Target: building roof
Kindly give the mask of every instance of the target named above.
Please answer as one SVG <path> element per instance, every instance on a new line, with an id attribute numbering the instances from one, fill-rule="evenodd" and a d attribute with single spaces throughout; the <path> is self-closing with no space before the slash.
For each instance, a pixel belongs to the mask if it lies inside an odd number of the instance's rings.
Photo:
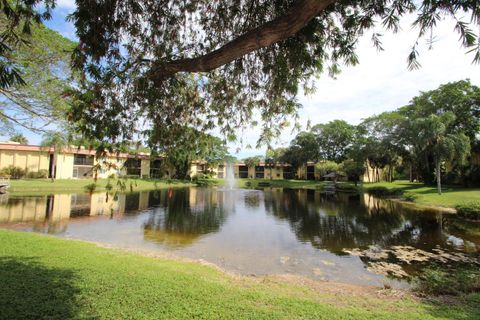
<path id="1" fill-rule="evenodd" d="M 36 145 L 29 145 L 21 144 L 13 142 L 0 142 L 0 151 L 5 150 L 15 151 L 38 152 L 52 153 L 55 149 L 51 147 L 44 147 Z M 75 146 L 71 146 L 63 149 L 62 153 L 67 154 L 75 154 L 90 155 L 95 156 L 97 152 L 93 149 L 87 149 L 82 146 L 79 147 Z M 126 153 L 115 153 L 107 155 L 111 157 L 124 158 L 131 158 L 136 157 L 144 159 L 148 159 L 150 155 L 145 153 L 132 154 Z"/>

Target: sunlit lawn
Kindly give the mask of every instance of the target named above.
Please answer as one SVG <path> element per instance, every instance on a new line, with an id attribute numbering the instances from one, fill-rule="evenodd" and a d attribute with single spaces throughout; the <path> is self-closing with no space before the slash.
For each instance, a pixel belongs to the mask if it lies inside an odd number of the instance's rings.
<path id="1" fill-rule="evenodd" d="M 418 195 L 417 203 L 433 205 L 454 207 L 455 205 L 473 200 L 480 201 L 480 188 L 467 188 L 447 186 L 443 186 L 441 195 L 438 194 L 435 186 L 427 186 L 421 183 L 411 183 L 407 181 L 396 181 L 392 183 L 385 182 L 364 184 L 363 186 L 367 189 L 376 186 L 380 186 L 392 189 L 400 189 L 406 192 L 414 193 Z"/>
<path id="2" fill-rule="evenodd" d="M 39 193 L 72 192 L 85 192 L 85 186 L 94 183 L 97 185 L 95 191 L 106 191 L 105 187 L 108 183 L 108 179 L 98 179 L 96 182 L 92 179 L 68 179 L 56 180 L 53 182 L 49 179 L 23 179 L 19 180 L 11 180 L 11 185 L 9 191 L 18 195 L 22 193 Z M 193 185 L 189 181 L 175 180 L 134 179 L 120 180 L 124 183 L 126 188 L 125 191 L 131 191 L 152 190 L 161 188 L 178 187 Z M 114 179 L 110 181 L 110 183 L 114 189 L 119 189 L 118 179 Z"/>
<path id="3" fill-rule="evenodd" d="M 273 278 L 262 279 L 227 275 L 213 268 L 195 263 L 181 262 L 142 256 L 117 250 L 100 248 L 92 244 L 29 233 L 0 230 L 0 319 L 221 319 L 441 319 L 480 319 L 480 295 L 473 294 L 446 304 L 406 296 L 385 298 L 374 293 L 366 295 L 352 293 L 347 290 L 332 292 L 305 286 L 301 283 L 293 284 Z"/>

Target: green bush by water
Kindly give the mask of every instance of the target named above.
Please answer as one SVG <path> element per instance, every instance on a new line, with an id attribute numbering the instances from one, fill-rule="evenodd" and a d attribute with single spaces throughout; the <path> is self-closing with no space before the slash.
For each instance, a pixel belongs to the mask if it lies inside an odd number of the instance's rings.
<path id="1" fill-rule="evenodd" d="M 386 187 L 380 186 L 375 186 L 367 189 L 367 192 L 372 195 L 379 196 L 399 196 L 403 194 L 403 191 L 398 189 L 390 189 Z"/>
<path id="2" fill-rule="evenodd" d="M 8 176 L 13 179 L 20 179 L 26 176 L 26 171 L 20 167 L 11 166 L 7 166 L 9 167 L 3 168 L 0 172 L 0 176 Z"/>
<path id="3" fill-rule="evenodd" d="M 472 293 L 480 291 L 480 271 L 478 267 L 474 265 L 475 266 L 466 266 L 450 268 L 448 269 L 436 267 L 426 268 L 422 272 L 416 279 L 416 290 L 423 293 L 431 295 L 456 295 Z"/>
<path id="4" fill-rule="evenodd" d="M 40 170 L 37 172 L 33 171 L 26 174 L 26 177 L 30 179 L 43 179 L 48 178 L 48 170 L 46 170 L 42 169 L 44 170 Z"/>
<path id="5" fill-rule="evenodd" d="M 466 218 L 476 220 L 480 220 L 480 201 L 472 201 L 461 204 L 460 204 L 455 207 L 459 215 Z"/>
<path id="6" fill-rule="evenodd" d="M 409 192 L 406 192 L 403 194 L 403 198 L 405 201 L 414 202 L 420 197 L 416 194 Z"/>
<path id="7" fill-rule="evenodd" d="M 90 183 L 92 184 L 89 184 L 84 187 L 87 192 L 92 193 L 96 190 L 97 185 L 94 183 Z"/>

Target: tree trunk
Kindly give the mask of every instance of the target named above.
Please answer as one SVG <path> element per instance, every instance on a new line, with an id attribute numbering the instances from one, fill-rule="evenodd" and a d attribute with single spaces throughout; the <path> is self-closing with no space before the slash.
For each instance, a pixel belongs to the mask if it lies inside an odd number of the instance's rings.
<path id="1" fill-rule="evenodd" d="M 228 63 L 238 59 L 261 48 L 267 47 L 273 44 L 284 40 L 296 34 L 312 20 L 336 0 L 299 0 L 294 3 L 289 11 L 284 15 L 264 24 L 259 27 L 249 31 L 214 51 L 198 57 L 186 59 L 182 59 L 169 62 L 158 62 L 152 69 L 152 78 L 163 79 L 173 75 L 178 72 L 208 72 Z"/>
<path id="2" fill-rule="evenodd" d="M 437 188 L 438 194 L 441 195 L 442 193 L 441 186 L 441 182 L 440 161 L 441 160 L 437 159 L 436 164 L 436 172 Z"/>
<path id="3" fill-rule="evenodd" d="M 51 182 L 54 182 L 56 178 L 57 160 L 58 157 L 57 156 L 56 150 L 54 150 L 53 159 L 51 169 Z"/>

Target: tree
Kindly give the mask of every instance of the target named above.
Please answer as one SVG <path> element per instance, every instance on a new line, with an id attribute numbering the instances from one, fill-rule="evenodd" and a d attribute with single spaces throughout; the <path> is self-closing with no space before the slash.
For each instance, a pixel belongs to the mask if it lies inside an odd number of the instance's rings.
<path id="1" fill-rule="evenodd" d="M 176 171 L 175 175 L 179 178 L 184 179 L 188 178 L 191 162 L 194 160 L 206 160 L 209 165 L 219 163 L 229 156 L 228 151 L 223 140 L 219 138 L 206 133 L 201 132 L 189 127 L 178 128 L 178 137 L 169 141 L 169 144 L 163 145 L 155 145 L 151 153 L 164 156 L 169 164 L 175 167 Z M 162 134 L 162 131 L 150 131 L 150 139 L 156 139 L 154 135 Z"/>
<path id="2" fill-rule="evenodd" d="M 262 160 L 262 157 L 260 156 L 254 156 L 250 157 L 243 159 L 243 161 L 248 168 L 253 168 L 259 165 Z"/>
<path id="3" fill-rule="evenodd" d="M 417 173 L 424 181 L 428 183 L 437 181 L 434 169 L 437 165 L 435 158 L 433 148 L 425 146 L 425 141 L 419 138 L 418 131 L 417 120 L 426 124 L 427 120 L 431 115 L 435 115 L 442 119 L 452 119 L 444 123 L 445 127 L 445 134 L 451 134 L 464 133 L 469 139 L 470 148 L 474 149 L 480 127 L 480 88 L 471 84 L 469 80 L 462 80 L 441 85 L 436 89 L 426 92 L 422 92 L 417 96 L 413 98 L 409 105 L 400 108 L 397 113 L 405 120 L 399 122 L 399 128 L 395 134 L 403 146 L 404 152 L 401 154 L 403 159 L 411 162 L 416 168 Z M 469 175 L 475 172 L 475 168 L 466 167 L 461 164 L 464 161 L 452 161 L 454 171 L 459 172 L 459 176 L 464 180 L 469 180 Z"/>
<path id="4" fill-rule="evenodd" d="M 348 159 L 344 161 L 343 161 L 341 165 L 342 171 L 344 171 L 350 181 L 354 181 L 356 187 L 360 177 L 364 174 L 364 173 L 366 169 L 365 166 L 364 162 L 358 162 L 352 159 Z"/>
<path id="5" fill-rule="evenodd" d="M 418 138 L 423 144 L 425 149 L 430 148 L 435 162 L 435 171 L 438 193 L 441 196 L 441 165 L 443 161 L 450 161 L 454 159 L 459 162 L 463 162 L 470 151 L 470 142 L 468 137 L 462 133 L 448 133 L 447 127 L 455 120 L 455 116 L 451 113 L 447 112 L 441 116 L 431 115 L 429 117 L 416 119 L 414 126 L 416 127 L 418 134 Z"/>
<path id="6" fill-rule="evenodd" d="M 321 161 L 315 164 L 315 170 L 320 173 L 321 178 L 322 177 L 332 172 L 336 172 L 336 173 L 340 171 L 341 167 L 339 164 L 333 161 L 330 161 L 326 160 L 328 161 Z"/>
<path id="7" fill-rule="evenodd" d="M 320 156 L 324 160 L 339 162 L 343 161 L 346 157 L 349 148 L 351 147 L 354 134 L 354 126 L 349 124 L 343 120 L 335 120 L 325 124 L 317 124 L 310 131 L 316 135 Z"/>
<path id="8" fill-rule="evenodd" d="M 140 131 L 135 123 L 148 119 L 148 126 L 165 128 L 165 135 L 157 136 L 159 144 L 176 136 L 170 127 L 190 125 L 201 132 L 217 125 L 229 139 L 239 128 L 249 124 L 255 110 L 262 116 L 264 133 L 260 140 L 271 140 L 277 126 L 284 124 L 298 109 L 297 95 L 301 86 L 311 90 L 313 78 L 324 70 L 337 74 L 340 64 L 353 65 L 359 63 L 355 51 L 359 36 L 371 31 L 373 45 L 381 49 L 381 34 L 372 30 L 382 28 L 397 31 L 402 15 L 417 13 L 415 24 L 421 38 L 431 36 L 438 21 L 445 16 L 453 16 L 457 22 L 456 29 L 460 36 L 463 46 L 475 52 L 475 62 L 480 61 L 480 46 L 474 33 L 480 21 L 477 1 L 418 1 L 408 0 L 376 1 L 297 0 L 271 1 L 244 0 L 231 2 L 196 0 L 177 1 L 163 0 L 142 0 L 138 1 L 77 1 L 77 9 L 71 16 L 80 41 L 74 53 L 74 64 L 88 75 L 75 97 L 83 102 L 75 103 L 70 115 L 72 120 L 80 123 L 84 133 L 115 141 L 125 137 L 130 138 Z M 408 58 L 410 68 L 418 68 L 416 39 Z M 461 18 L 466 12 L 471 16 L 471 24 Z"/>
<path id="9" fill-rule="evenodd" d="M 9 140 L 15 142 L 17 142 L 21 144 L 28 144 L 28 140 L 23 134 L 19 133 L 20 134 L 16 134 L 12 136 L 11 136 Z"/>
<path id="10" fill-rule="evenodd" d="M 270 167 L 270 178 L 272 181 L 273 177 L 273 168 L 280 162 L 286 151 L 286 148 L 268 148 L 266 153 L 265 160 L 265 164 Z"/>
<path id="11" fill-rule="evenodd" d="M 25 84 L 22 74 L 21 68 L 11 57 L 20 46 L 27 46 L 29 43 L 27 38 L 31 35 L 31 31 L 34 24 L 39 24 L 43 20 L 48 20 L 51 16 L 51 11 L 55 5 L 55 1 L 49 0 L 42 1 L 38 0 L 21 0 L 17 1 L 0 1 L 0 24 L 2 32 L 0 39 L 0 89 L 7 89 L 14 85 L 21 85 Z M 42 4 L 42 13 L 37 10 L 36 6 Z"/>
<path id="12" fill-rule="evenodd" d="M 63 149 L 69 145 L 67 138 L 62 132 L 50 132 L 45 134 L 41 143 L 41 145 L 44 149 L 48 148 L 48 149 L 53 151 L 53 160 L 50 164 L 50 177 L 52 182 L 54 182 L 56 177 L 57 163 L 59 154 L 62 153 Z"/>
<path id="13" fill-rule="evenodd" d="M 67 102 L 63 94 L 66 89 L 70 87 L 73 81 L 70 65 L 72 51 L 76 44 L 42 25 L 34 24 L 30 27 L 29 33 L 22 38 L 29 43 L 22 43 L 11 44 L 7 62 L 16 66 L 12 70 L 18 74 L 18 79 L 14 81 L 5 80 L 8 84 L 0 85 L 0 129 L 13 132 L 15 128 L 20 126 L 35 132 L 45 132 L 53 121 L 57 124 L 64 121 L 68 107 Z M 5 26 L 7 19 L 0 14 L 0 28 Z M 0 67 L 0 80 L 2 72 Z"/>

